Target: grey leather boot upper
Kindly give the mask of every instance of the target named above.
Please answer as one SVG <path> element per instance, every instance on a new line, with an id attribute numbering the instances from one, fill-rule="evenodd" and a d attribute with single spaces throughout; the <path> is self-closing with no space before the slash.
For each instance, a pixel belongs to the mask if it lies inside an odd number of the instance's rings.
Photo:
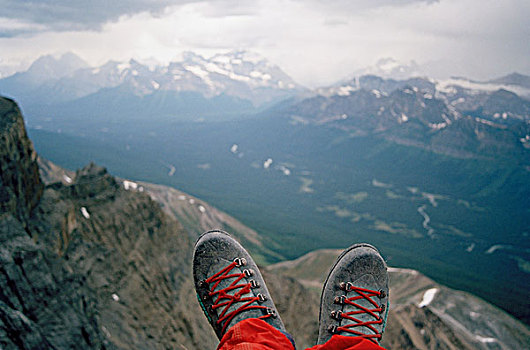
<path id="1" fill-rule="evenodd" d="M 195 286 L 199 303 L 220 340 L 228 329 L 240 321 L 249 318 L 260 318 L 286 334 L 286 330 L 273 302 L 260 272 L 254 261 L 246 250 L 225 231 L 210 231 L 203 234 L 196 243 L 193 259 L 193 273 Z"/>
<path id="2" fill-rule="evenodd" d="M 320 311 L 318 344 L 322 344 L 329 340 L 335 333 L 346 336 L 360 336 L 378 343 L 383 334 L 388 313 L 388 276 L 386 264 L 375 247 L 368 244 L 357 244 L 347 249 L 341 254 L 332 268 L 323 287 Z"/>

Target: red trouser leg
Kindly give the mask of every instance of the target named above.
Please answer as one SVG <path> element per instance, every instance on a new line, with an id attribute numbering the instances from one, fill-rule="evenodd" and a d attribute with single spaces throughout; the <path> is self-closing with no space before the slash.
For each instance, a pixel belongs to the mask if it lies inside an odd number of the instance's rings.
<path id="1" fill-rule="evenodd" d="M 217 349 L 220 350 L 294 350 L 293 346 L 286 336 L 278 330 L 261 319 L 250 318 L 242 321 L 231 327 L 223 337 Z M 307 350 L 385 350 L 369 340 L 357 337 L 334 335 L 329 341 L 324 344 L 312 347 Z"/>
<path id="2" fill-rule="evenodd" d="M 370 340 L 358 337 L 345 336 L 337 335 L 333 335 L 332 338 L 325 343 L 321 345 L 316 345 L 306 350 L 386 350 Z"/>
<path id="3" fill-rule="evenodd" d="M 286 336 L 278 330 L 261 319 L 253 318 L 249 318 L 237 323 L 228 330 L 222 338 L 217 350 L 294 350 L 293 346 Z"/>

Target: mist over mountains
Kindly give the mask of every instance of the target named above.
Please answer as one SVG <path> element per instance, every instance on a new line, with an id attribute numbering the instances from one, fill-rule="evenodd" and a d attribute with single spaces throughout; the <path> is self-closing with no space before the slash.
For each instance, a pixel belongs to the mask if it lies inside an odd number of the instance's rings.
<path id="1" fill-rule="evenodd" d="M 93 159 L 119 176 L 181 188 L 229 213 L 264 237 L 263 262 L 270 263 L 298 257 L 319 248 L 342 248 L 359 241 L 369 241 L 388 254 L 390 264 L 418 269 L 441 283 L 477 294 L 527 322 L 530 309 L 525 293 L 530 287 L 528 280 L 530 218 L 530 110 L 528 77 L 516 73 L 482 82 L 461 78 L 438 80 L 420 76 L 390 60 L 378 64 L 389 73 L 373 70 L 312 91 L 295 83 L 280 68 L 251 53 L 236 51 L 207 58 L 188 53 L 183 61 L 155 67 L 135 61 L 108 63 L 99 67 L 89 67 L 73 55 L 38 59 L 29 70 L 0 80 L 0 93 L 17 99 L 25 113 L 28 129 L 39 153 L 62 166 L 75 170 Z"/>

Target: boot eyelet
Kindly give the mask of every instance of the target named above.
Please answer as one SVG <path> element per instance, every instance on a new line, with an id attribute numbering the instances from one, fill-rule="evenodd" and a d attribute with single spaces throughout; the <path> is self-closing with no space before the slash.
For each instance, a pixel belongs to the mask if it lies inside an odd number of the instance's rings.
<path id="1" fill-rule="evenodd" d="M 247 262 L 245 258 L 235 258 L 234 261 L 236 263 L 236 267 L 239 267 L 244 266 L 248 263 Z"/>
<path id="2" fill-rule="evenodd" d="M 333 325 L 330 325 L 328 328 L 328 332 L 332 334 L 335 334 L 337 330 L 337 326 Z"/>
<path id="3" fill-rule="evenodd" d="M 249 282 L 251 286 L 251 288 L 256 289 L 254 288 L 259 288 L 260 286 L 260 285 L 257 281 L 253 280 L 250 280 Z"/>
<path id="4" fill-rule="evenodd" d="M 256 296 L 258 297 L 258 302 L 261 303 L 265 302 L 267 299 L 268 298 L 264 295 L 260 293 Z"/>
<path id="5" fill-rule="evenodd" d="M 336 320 L 341 320 L 342 316 L 342 311 L 340 310 L 332 310 L 330 314 L 331 318 L 335 319 Z"/>
<path id="6" fill-rule="evenodd" d="M 204 280 L 200 280 L 198 284 L 199 288 L 203 288 L 207 289 L 209 286 L 209 284 Z"/>
<path id="7" fill-rule="evenodd" d="M 387 295 L 385 291 L 384 290 L 380 290 L 378 296 L 381 300 L 382 299 L 386 297 Z"/>
<path id="8" fill-rule="evenodd" d="M 243 272 L 246 278 L 248 278 L 254 275 L 254 271 L 251 269 L 247 269 L 243 270 Z"/>
<path id="9" fill-rule="evenodd" d="M 349 292 L 353 290 L 353 284 L 350 282 L 341 282 L 340 281 L 339 288 L 344 291 Z"/>
<path id="10" fill-rule="evenodd" d="M 267 308 L 266 310 L 268 316 L 269 315 L 274 318 L 278 317 L 277 316 L 277 314 L 275 310 L 271 308 Z"/>
<path id="11" fill-rule="evenodd" d="M 340 296 L 336 296 L 334 299 L 334 303 L 336 304 L 340 304 L 340 305 L 344 304 L 346 297 L 347 296 L 344 295 Z"/>
<path id="12" fill-rule="evenodd" d="M 383 303 L 380 307 L 381 311 L 379 312 L 381 313 L 385 312 L 386 308 L 386 305 L 384 304 Z"/>

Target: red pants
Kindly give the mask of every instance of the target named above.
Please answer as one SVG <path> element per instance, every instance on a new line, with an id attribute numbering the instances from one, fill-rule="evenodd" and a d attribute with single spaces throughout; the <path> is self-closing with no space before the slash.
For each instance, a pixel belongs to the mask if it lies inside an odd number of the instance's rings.
<path id="1" fill-rule="evenodd" d="M 251 318 L 242 321 L 231 327 L 223 337 L 217 349 L 220 350 L 294 350 L 294 346 L 284 334 L 261 319 Z M 311 347 L 309 350 L 386 350 L 369 340 L 357 337 L 334 335 L 329 341 L 324 344 Z"/>

